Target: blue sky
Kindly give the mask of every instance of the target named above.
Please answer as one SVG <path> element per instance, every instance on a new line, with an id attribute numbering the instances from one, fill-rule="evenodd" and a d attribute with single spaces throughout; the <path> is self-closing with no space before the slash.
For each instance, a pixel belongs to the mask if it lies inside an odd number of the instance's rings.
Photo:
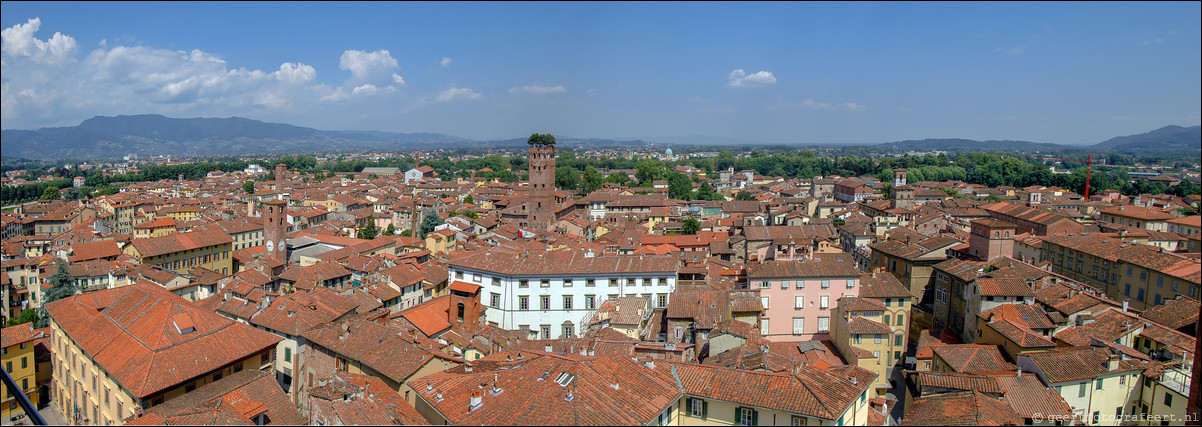
<path id="1" fill-rule="evenodd" d="M 544 131 L 566 136 L 613 138 L 700 135 L 776 143 L 870 143 L 927 138 L 1013 139 L 1072 144 L 1096 143 L 1111 137 L 1145 132 L 1167 125 L 1198 126 L 1202 108 L 1202 9 L 1199 2 L 1153 3 L 373 3 L 111 3 L 2 2 L 3 53 L 3 129 L 72 126 L 92 116 L 155 113 L 175 117 L 242 117 L 319 128 L 443 133 L 477 139 L 508 138 Z"/>

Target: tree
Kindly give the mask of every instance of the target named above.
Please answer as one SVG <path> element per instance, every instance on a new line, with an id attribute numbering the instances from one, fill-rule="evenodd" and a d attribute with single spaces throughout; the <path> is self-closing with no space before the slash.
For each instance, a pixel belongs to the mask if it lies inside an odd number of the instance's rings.
<path id="1" fill-rule="evenodd" d="M 42 306 L 40 310 L 37 328 L 47 327 L 48 323 L 48 316 L 44 311 L 47 304 L 79 294 L 81 290 L 76 286 L 75 281 L 69 272 L 67 263 L 60 259 L 57 262 L 57 268 L 55 273 L 48 278 L 48 282 L 52 285 L 49 289 L 45 290 L 43 295 Z"/>
<path id="2" fill-rule="evenodd" d="M 436 212 L 428 208 L 423 214 L 423 219 L 420 225 L 421 236 L 424 236 L 433 231 L 438 226 L 443 224 L 443 221 Z"/>
<path id="3" fill-rule="evenodd" d="M 748 201 L 755 200 L 749 191 L 745 190 L 740 190 L 736 195 L 735 200 L 744 201 Z"/>
<path id="4" fill-rule="evenodd" d="M 692 193 L 692 184 L 690 179 L 686 175 L 676 172 L 672 172 L 669 176 L 668 190 L 670 199 L 689 200 Z"/>
<path id="5" fill-rule="evenodd" d="M 534 133 L 529 137 L 528 142 L 529 145 L 533 145 L 552 146 L 556 144 L 556 140 L 552 134 L 542 134 Z"/>
<path id="6" fill-rule="evenodd" d="M 79 188 L 71 187 L 61 192 L 62 199 L 65 201 L 72 202 L 78 200 L 84 196 L 83 192 Z"/>
<path id="7" fill-rule="evenodd" d="M 61 198 L 61 196 L 59 188 L 50 186 L 52 187 L 46 187 L 43 193 L 40 198 L 42 200 L 57 200 Z"/>
<path id="8" fill-rule="evenodd" d="M 254 194 L 255 190 L 254 184 L 255 184 L 254 180 L 248 180 L 243 183 L 242 187 L 244 191 L 248 194 Z"/>
<path id="9" fill-rule="evenodd" d="M 683 221 L 682 225 L 684 234 L 691 235 L 695 235 L 700 229 L 700 222 L 695 218 L 689 217 Z"/>
<path id="10" fill-rule="evenodd" d="M 605 183 L 613 183 L 621 185 L 625 185 L 629 183 L 630 179 L 626 173 L 619 172 L 617 173 L 612 173 L 604 178 L 602 182 Z"/>
<path id="11" fill-rule="evenodd" d="M 394 224 L 390 223 L 389 223 L 388 227 L 385 230 L 384 235 L 388 236 L 392 236 L 396 234 L 396 229 Z"/>
<path id="12" fill-rule="evenodd" d="M 474 204 L 474 200 L 473 196 L 469 194 L 469 195 L 466 196 L 463 201 L 464 204 Z"/>
<path id="13" fill-rule="evenodd" d="M 693 199 L 698 200 L 724 200 L 724 197 L 716 192 L 711 184 L 707 182 L 703 182 L 695 192 Z"/>
<path id="14" fill-rule="evenodd" d="M 557 188 L 564 190 L 574 190 L 578 187 L 579 179 L 579 172 L 573 168 L 565 166 L 560 166 L 555 169 L 555 181 Z"/>
<path id="15" fill-rule="evenodd" d="M 598 170 L 594 167 L 590 165 L 585 170 L 582 177 L 581 190 L 582 193 L 587 194 L 602 188 L 602 178 Z"/>
<path id="16" fill-rule="evenodd" d="M 359 227 L 355 236 L 360 239 L 374 239 L 378 232 L 374 219 L 370 219 L 367 223 Z"/>
<path id="17" fill-rule="evenodd" d="M 406 229 L 400 233 L 400 236 L 407 237 L 412 237 L 412 230 L 410 229 Z"/>
<path id="18" fill-rule="evenodd" d="M 7 320 L 6 326 L 13 326 L 26 323 L 30 323 L 36 325 L 40 320 L 39 316 L 36 310 L 30 309 L 21 310 L 19 317 Z"/>

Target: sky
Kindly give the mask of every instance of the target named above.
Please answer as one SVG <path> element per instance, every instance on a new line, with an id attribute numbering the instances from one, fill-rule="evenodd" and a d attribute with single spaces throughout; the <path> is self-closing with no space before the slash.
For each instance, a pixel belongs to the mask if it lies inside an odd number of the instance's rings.
<path id="1" fill-rule="evenodd" d="M 0 2 L 2 37 L 2 118 L 4 130 L 70 126 L 97 115 L 160 114 L 171 117 L 241 117 L 322 129 L 441 133 L 480 140 L 521 137 L 535 132 L 582 138 L 716 137 L 764 143 L 859 144 L 930 138 L 1006 139 L 1084 145 L 1171 125 L 1198 126 L 1202 110 L 1202 2 L 1061 3 L 877 3 L 855 2 L 819 3 L 568 3 L 52 2 Z"/>

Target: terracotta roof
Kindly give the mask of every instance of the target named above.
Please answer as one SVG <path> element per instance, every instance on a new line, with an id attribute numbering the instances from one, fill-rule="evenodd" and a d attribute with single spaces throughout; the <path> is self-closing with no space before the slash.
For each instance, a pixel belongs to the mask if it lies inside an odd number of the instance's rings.
<path id="1" fill-rule="evenodd" d="M 1163 221 L 1173 219 L 1176 217 L 1158 209 L 1154 209 L 1135 205 L 1122 205 L 1102 210 L 1100 214 L 1106 214 L 1114 216 L 1118 216 L 1138 219 L 1148 221 Z"/>
<path id="2" fill-rule="evenodd" d="M 232 425 L 242 424 L 253 425 L 255 416 L 265 414 L 269 425 L 291 425 L 306 424 L 305 420 L 282 390 L 271 372 L 245 370 L 233 374 L 146 410 L 143 416 L 124 425 Z"/>
<path id="3" fill-rule="evenodd" d="M 205 230 L 182 233 L 177 233 L 165 236 L 141 239 L 135 239 L 130 242 L 142 258 L 146 258 L 161 255 L 218 245 L 232 243 L 232 239 L 223 231 L 216 229 L 214 230 Z"/>
<path id="4" fill-rule="evenodd" d="M 40 330 L 35 330 L 32 323 L 25 323 L 3 328 L 0 332 L 0 348 L 6 348 L 20 344 L 29 342 L 39 338 Z"/>
<path id="5" fill-rule="evenodd" d="M 859 292 L 859 296 L 863 298 L 872 298 L 876 299 L 893 298 L 910 298 L 911 295 L 908 289 L 898 281 L 896 277 L 891 274 L 875 271 L 874 272 L 861 274 Z"/>
<path id="6" fill-rule="evenodd" d="M 1035 332 L 1029 328 L 1010 319 L 1004 319 L 988 323 L 986 325 L 1024 349 L 1035 348 L 1042 348 L 1055 347 L 1056 345 L 1053 341 Z"/>
<path id="7" fill-rule="evenodd" d="M 132 285 L 82 294 L 48 304 L 46 308 L 50 315 L 75 342 L 124 387 L 136 396 L 145 397 L 178 385 L 225 365 L 274 347 L 282 338 L 196 307 L 159 286 L 139 282 Z M 184 333 L 175 327 L 182 321 L 193 324 L 195 331 Z"/>
<path id="8" fill-rule="evenodd" d="M 434 359 L 443 359 L 450 362 L 459 362 L 459 360 L 426 351 L 416 343 L 421 341 L 413 337 L 398 327 L 360 319 L 335 323 L 306 332 L 302 335 L 313 344 L 326 348 L 333 352 L 362 363 L 394 381 L 403 382 L 428 362 Z"/>
<path id="9" fill-rule="evenodd" d="M 813 259 L 796 261 L 789 261 L 771 260 L 760 262 L 752 262 L 747 264 L 747 278 L 752 279 L 785 278 L 843 277 L 859 277 L 861 274 L 850 254 L 818 254 Z"/>
<path id="10" fill-rule="evenodd" d="M 448 262 L 449 266 L 466 268 L 511 275 L 610 274 L 619 272 L 630 273 L 676 273 L 677 258 L 673 256 L 629 256 L 619 255 L 586 257 L 581 251 L 557 251 L 526 255 L 485 250 Z"/>
<path id="11" fill-rule="evenodd" d="M 943 394 L 916 399 L 907 410 L 901 426 L 917 425 L 1022 425 L 1023 421 L 1017 412 L 1002 399 L 991 397 L 978 391 Z"/>
<path id="12" fill-rule="evenodd" d="M 308 406 L 310 410 L 309 425 L 428 425 L 428 421 L 396 391 L 379 378 L 347 372 L 338 372 L 326 385 L 311 388 Z"/>
<path id="13" fill-rule="evenodd" d="M 71 263 L 121 256 L 121 251 L 115 240 L 102 240 L 97 242 L 79 243 L 71 245 L 72 256 L 68 258 Z"/>
<path id="14" fill-rule="evenodd" d="M 981 375 L 953 372 L 918 371 L 914 373 L 913 381 L 915 386 L 921 390 L 926 387 L 959 391 L 979 391 L 984 393 L 1001 394 L 1003 390 L 995 378 Z"/>
<path id="15" fill-rule="evenodd" d="M 1005 400 L 1022 418 L 1034 418 L 1039 415 L 1044 419 L 1071 419 L 1073 415 L 1072 409 L 1060 395 L 1043 384 L 1036 375 L 1030 374 L 1015 375 L 1007 374 L 1007 375 L 995 377 L 1003 391 Z"/>
<path id="16" fill-rule="evenodd" d="M 934 354 L 945 362 L 953 372 L 974 372 L 1004 370 L 1013 370 L 1017 367 L 1006 360 L 998 346 L 994 345 L 966 344 L 940 345 L 931 347 Z"/>
<path id="17" fill-rule="evenodd" d="M 978 278 L 976 282 L 981 292 L 981 296 L 1005 296 L 1028 297 L 1034 297 L 1035 295 L 1032 285 L 1028 284 L 1026 280 L 1021 279 L 1003 278 Z"/>
<path id="18" fill-rule="evenodd" d="M 1143 371 L 1144 363 L 1135 359 L 1118 360 L 1114 370 L 1106 369 L 1106 361 L 1113 356 L 1110 349 L 1103 347 L 1063 347 L 1043 352 L 1025 353 L 1019 357 L 1028 357 L 1039 370 L 1049 384 L 1054 384 L 1093 378 L 1110 372 Z"/>

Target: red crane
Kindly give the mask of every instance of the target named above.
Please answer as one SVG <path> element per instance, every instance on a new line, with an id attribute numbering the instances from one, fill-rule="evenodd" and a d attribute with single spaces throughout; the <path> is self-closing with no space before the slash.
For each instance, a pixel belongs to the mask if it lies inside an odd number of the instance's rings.
<path id="1" fill-rule="evenodd" d="M 1055 158 L 1020 156 L 1025 159 L 1042 160 L 1069 161 L 1073 162 L 1084 163 L 1087 165 L 1087 170 L 1085 188 L 1085 200 L 1088 201 L 1090 196 L 1090 181 L 1092 165 L 1092 154 L 1088 154 L 1086 159 L 1077 159 Z"/>

